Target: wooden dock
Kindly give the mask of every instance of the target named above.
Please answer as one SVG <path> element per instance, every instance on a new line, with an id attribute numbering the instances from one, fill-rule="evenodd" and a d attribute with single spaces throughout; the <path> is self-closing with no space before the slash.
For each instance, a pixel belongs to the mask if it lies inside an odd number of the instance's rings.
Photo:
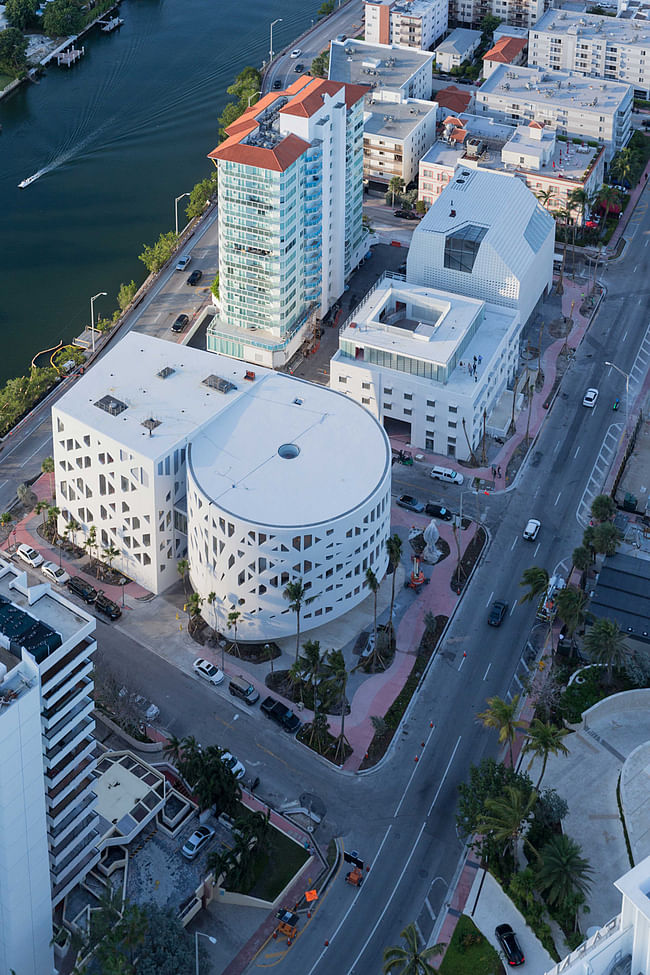
<path id="1" fill-rule="evenodd" d="M 98 21 L 97 23 L 101 28 L 102 32 L 111 32 L 116 29 L 120 27 L 124 24 L 124 20 L 117 16 L 111 18 L 107 21 Z"/>
<path id="2" fill-rule="evenodd" d="M 70 67 L 80 59 L 85 52 L 85 47 L 82 46 L 80 49 L 73 47 L 68 50 L 57 53 L 56 56 L 57 65 L 62 66 Z"/>

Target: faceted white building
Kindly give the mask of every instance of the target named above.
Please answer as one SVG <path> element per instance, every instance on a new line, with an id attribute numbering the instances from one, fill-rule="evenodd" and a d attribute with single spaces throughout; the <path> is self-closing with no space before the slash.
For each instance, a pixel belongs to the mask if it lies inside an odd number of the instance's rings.
<path id="1" fill-rule="evenodd" d="M 271 639 L 294 632 L 295 620 L 282 594 L 288 581 L 301 578 L 311 603 L 302 610 L 301 625 L 305 630 L 343 614 L 366 597 L 365 570 L 370 567 L 380 579 L 387 566 L 386 544 L 390 525 L 390 444 L 378 421 L 348 398 L 323 387 L 264 369 L 249 370 L 243 362 L 130 332 L 59 400 L 53 411 L 57 504 L 62 509 L 61 528 L 71 516 L 86 530 L 95 523 L 101 547 L 113 545 L 121 552 L 114 564 L 153 592 L 161 592 L 178 581 L 177 560 L 188 555 L 192 585 L 204 599 L 213 591 L 218 598 L 204 613 L 223 630 L 230 610 L 239 609 L 238 636 L 245 640 Z"/>
<path id="2" fill-rule="evenodd" d="M 540 300 L 552 285 L 555 221 L 521 179 L 513 175 L 460 167 L 415 230 L 407 260 L 407 281 L 476 298 L 517 310 L 522 326 L 528 321 Z"/>
<path id="3" fill-rule="evenodd" d="M 98 863 L 96 797 L 93 791 L 94 751 L 92 656 L 95 650 L 95 617 L 74 606 L 47 583 L 30 586 L 25 571 L 0 558 L 0 971 L 9 972 L 12 968 L 21 975 L 45 975 L 52 971 L 52 910 Z"/>

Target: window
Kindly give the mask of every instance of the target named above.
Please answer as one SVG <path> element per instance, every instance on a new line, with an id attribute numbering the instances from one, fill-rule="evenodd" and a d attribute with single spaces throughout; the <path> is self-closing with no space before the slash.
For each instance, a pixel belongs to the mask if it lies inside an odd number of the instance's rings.
<path id="1" fill-rule="evenodd" d="M 480 227 L 476 225 L 468 224 L 457 232 L 448 235 L 445 240 L 444 257 L 444 268 L 457 270 L 467 273 L 471 273 L 482 241 L 487 232 L 487 228 Z"/>
<path id="2" fill-rule="evenodd" d="M 449 409 L 448 407 L 450 413 L 457 413 L 457 406 L 451 406 L 450 404 Z"/>
<path id="3" fill-rule="evenodd" d="M 404 399 L 409 401 L 412 400 L 412 394 L 408 393 L 404 393 Z"/>
<path id="4" fill-rule="evenodd" d="M 370 383 L 368 382 L 362 382 L 362 389 L 365 390 L 370 390 Z"/>
<path id="5" fill-rule="evenodd" d="M 436 401 L 427 400 L 427 406 L 435 408 L 436 403 L 434 402 Z"/>
<path id="6" fill-rule="evenodd" d="M 343 384 L 347 384 L 347 377 L 341 376 L 339 376 L 339 383 Z"/>
<path id="7" fill-rule="evenodd" d="M 405 407 L 404 411 L 404 415 L 411 416 L 412 414 L 412 409 L 406 409 Z"/>

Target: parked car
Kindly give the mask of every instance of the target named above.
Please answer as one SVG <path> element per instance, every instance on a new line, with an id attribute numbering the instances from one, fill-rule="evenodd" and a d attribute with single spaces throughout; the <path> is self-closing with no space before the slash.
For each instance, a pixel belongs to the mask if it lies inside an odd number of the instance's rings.
<path id="1" fill-rule="evenodd" d="M 290 58 L 292 59 L 296 59 L 300 57 L 301 53 L 301 49 L 297 48 L 293 50 L 292 50 L 290 54 Z"/>
<path id="2" fill-rule="evenodd" d="M 583 399 L 583 406 L 593 408 L 595 405 L 598 398 L 599 393 L 598 389 L 594 388 L 589 388 L 586 392 Z"/>
<path id="3" fill-rule="evenodd" d="M 585 223 L 585 227 L 589 229 L 598 229 L 599 225 L 597 221 L 593 220 L 587 220 Z"/>
<path id="4" fill-rule="evenodd" d="M 185 270 L 191 261 L 191 255 L 185 255 L 179 259 L 176 266 L 176 270 Z"/>
<path id="5" fill-rule="evenodd" d="M 537 538 L 541 525 L 540 521 L 534 519 L 530 519 L 527 524 L 523 532 L 524 539 L 533 541 Z"/>
<path id="6" fill-rule="evenodd" d="M 437 503 L 431 502 L 427 502 L 425 506 L 425 514 L 447 521 L 451 521 L 453 518 L 452 512 L 447 508 Z"/>
<path id="7" fill-rule="evenodd" d="M 49 580 L 55 583 L 62 584 L 66 583 L 70 577 L 68 573 L 54 562 L 48 561 L 41 564 L 41 570 L 44 576 Z"/>
<path id="8" fill-rule="evenodd" d="M 495 600 L 493 603 L 488 616 L 487 624 L 496 627 L 500 626 L 508 609 L 508 603 L 502 600 Z"/>
<path id="9" fill-rule="evenodd" d="M 215 835 L 215 830 L 204 825 L 197 828 L 188 839 L 182 848 L 181 852 L 184 857 L 189 860 L 195 859 Z"/>
<path id="10" fill-rule="evenodd" d="M 418 513 L 424 512 L 425 508 L 424 504 L 414 497 L 409 495 L 401 495 L 396 500 L 396 504 L 411 511 Z"/>
<path id="11" fill-rule="evenodd" d="M 183 331 L 186 327 L 189 322 L 189 317 L 186 313 L 181 313 L 177 318 L 171 327 L 171 330 L 178 333 Z"/>
<path id="12" fill-rule="evenodd" d="M 94 603 L 97 597 L 97 591 L 87 582 L 81 576 L 73 576 L 67 580 L 66 585 L 69 591 L 80 597 L 82 600 L 88 604 Z"/>
<path id="13" fill-rule="evenodd" d="M 95 601 L 95 609 L 108 617 L 112 620 L 118 619 L 121 615 L 121 609 L 118 604 L 105 595 L 105 593 L 100 589 L 97 593 Z"/>
<path id="14" fill-rule="evenodd" d="M 27 544 L 22 543 L 18 547 L 16 553 L 21 560 L 34 568 L 40 566 L 44 561 L 42 556 L 37 551 Z"/>
<path id="15" fill-rule="evenodd" d="M 222 683 L 224 679 L 224 675 L 222 671 L 210 662 L 202 658 L 197 658 L 193 664 L 193 669 L 196 674 L 214 685 Z"/>
<path id="16" fill-rule="evenodd" d="M 230 770 L 237 780 L 241 780 L 244 776 L 246 771 L 245 766 L 239 761 L 236 758 L 233 754 L 227 751 L 222 754 L 221 758 L 226 767 Z"/>
<path id="17" fill-rule="evenodd" d="M 431 469 L 430 474 L 432 479 L 440 480 L 446 483 L 461 485 L 464 483 L 464 475 L 450 468 L 437 465 Z"/>
<path id="18" fill-rule="evenodd" d="M 506 924 L 501 924 L 496 927 L 495 934 L 500 944 L 505 957 L 510 966 L 518 966 L 524 964 L 525 958 L 516 936 L 510 925 Z"/>
<path id="19" fill-rule="evenodd" d="M 202 276 L 202 272 L 199 268 L 192 271 L 187 280 L 187 285 L 194 286 L 201 280 Z"/>
<path id="20" fill-rule="evenodd" d="M 290 733 L 296 733 L 300 727 L 301 723 L 297 716 L 281 702 L 269 696 L 260 705 L 262 711 L 265 715 L 273 720 Z"/>
<path id="21" fill-rule="evenodd" d="M 418 215 L 414 211 L 401 210 L 397 210 L 393 212 L 396 217 L 405 219 L 410 220 L 415 220 L 419 219 Z"/>
<path id="22" fill-rule="evenodd" d="M 337 35 L 336 40 L 337 42 L 342 43 L 347 39 L 347 35 L 345 34 L 341 34 Z"/>
<path id="23" fill-rule="evenodd" d="M 301 63 L 299 63 L 295 65 L 294 70 L 295 73 L 302 73 L 304 70 L 304 65 Z"/>

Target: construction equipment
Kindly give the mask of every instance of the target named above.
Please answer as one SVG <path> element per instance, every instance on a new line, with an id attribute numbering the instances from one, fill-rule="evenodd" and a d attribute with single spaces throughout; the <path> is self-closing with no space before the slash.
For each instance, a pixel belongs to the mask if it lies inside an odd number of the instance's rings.
<path id="1" fill-rule="evenodd" d="M 418 591 L 423 585 L 427 585 L 429 583 L 429 579 L 424 574 L 421 567 L 421 555 L 414 552 L 412 555 L 412 569 L 410 575 L 405 583 L 405 588 L 409 588 Z"/>
<path id="2" fill-rule="evenodd" d="M 275 914 L 279 922 L 273 937 L 283 936 L 287 938 L 287 944 L 291 944 L 297 934 L 299 919 L 298 915 L 286 909 L 281 909 Z"/>
<path id="3" fill-rule="evenodd" d="M 347 873 L 345 878 L 345 882 L 353 886 L 361 887 L 363 880 L 363 873 L 360 868 L 355 866 L 351 871 Z"/>

